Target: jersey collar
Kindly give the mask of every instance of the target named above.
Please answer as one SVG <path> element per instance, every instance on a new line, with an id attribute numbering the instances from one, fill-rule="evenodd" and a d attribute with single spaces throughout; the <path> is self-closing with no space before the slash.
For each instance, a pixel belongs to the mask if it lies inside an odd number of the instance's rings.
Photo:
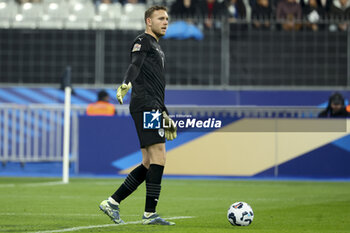
<path id="1" fill-rule="evenodd" d="M 157 39 L 153 36 L 152 35 L 145 32 L 145 36 L 146 35 L 151 38 L 158 43 Z"/>

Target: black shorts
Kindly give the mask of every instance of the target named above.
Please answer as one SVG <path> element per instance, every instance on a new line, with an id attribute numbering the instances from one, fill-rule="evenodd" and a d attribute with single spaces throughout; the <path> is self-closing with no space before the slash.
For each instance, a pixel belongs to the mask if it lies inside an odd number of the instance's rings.
<path id="1" fill-rule="evenodd" d="M 144 123 L 143 116 L 143 112 L 136 112 L 131 114 L 134 121 L 138 136 L 140 143 L 141 148 L 144 148 L 151 145 L 159 143 L 165 143 L 165 137 L 164 128 L 162 127 L 159 129 L 144 129 L 143 126 L 143 121 Z"/>

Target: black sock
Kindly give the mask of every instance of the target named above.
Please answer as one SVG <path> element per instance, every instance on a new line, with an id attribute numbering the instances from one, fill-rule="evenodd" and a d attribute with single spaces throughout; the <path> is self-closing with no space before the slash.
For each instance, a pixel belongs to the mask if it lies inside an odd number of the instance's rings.
<path id="1" fill-rule="evenodd" d="M 146 175 L 148 171 L 148 169 L 141 164 L 141 165 L 137 167 L 132 171 L 130 173 L 127 177 L 123 183 L 118 189 L 111 197 L 116 201 L 119 203 L 127 197 L 133 192 L 134 192 L 141 183 L 146 179 Z"/>
<path id="2" fill-rule="evenodd" d="M 159 165 L 155 164 L 151 164 L 146 176 L 146 199 L 145 212 L 155 212 L 157 203 L 158 203 L 158 199 L 160 194 L 161 188 L 161 182 L 164 169 L 164 166 Z"/>

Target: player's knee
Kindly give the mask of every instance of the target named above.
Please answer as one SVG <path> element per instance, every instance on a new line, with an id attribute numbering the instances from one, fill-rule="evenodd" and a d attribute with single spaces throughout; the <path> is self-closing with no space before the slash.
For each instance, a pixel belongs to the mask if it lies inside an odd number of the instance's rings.
<path id="1" fill-rule="evenodd" d="M 143 166 L 148 169 L 149 169 L 150 164 L 150 160 L 148 159 L 143 159 L 142 162 Z"/>
<path id="2" fill-rule="evenodd" d="M 163 165 L 164 166 L 166 161 L 165 150 L 165 145 L 163 144 L 155 144 L 151 146 L 149 146 L 147 151 L 149 155 L 150 159 L 150 163 L 153 164 Z"/>
<path id="3" fill-rule="evenodd" d="M 142 162 L 143 166 L 147 168 L 148 169 L 149 169 L 150 163 L 150 157 L 146 149 L 144 147 L 142 150 L 141 148 L 142 154 Z"/>
<path id="4" fill-rule="evenodd" d="M 164 156 L 157 156 L 153 158 L 152 159 L 151 164 L 156 164 L 160 165 L 165 166 L 166 160 L 165 154 Z"/>

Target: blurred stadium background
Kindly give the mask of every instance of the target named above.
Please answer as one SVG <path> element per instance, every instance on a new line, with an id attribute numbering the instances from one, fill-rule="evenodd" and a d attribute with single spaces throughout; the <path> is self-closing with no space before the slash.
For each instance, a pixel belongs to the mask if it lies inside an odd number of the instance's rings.
<path id="1" fill-rule="evenodd" d="M 72 67 L 71 79 L 73 87 L 71 120 L 70 175 L 124 175 L 141 160 L 136 135 L 128 110 L 130 92 L 123 106 L 118 105 L 114 97 L 116 85 L 121 83 L 129 61 L 130 44 L 134 37 L 143 31 L 143 14 L 149 5 L 164 4 L 170 8 L 170 25 L 181 20 L 199 29 L 199 36 L 191 34 L 184 39 L 185 30 L 160 41 L 167 58 L 167 84 L 166 103 L 172 114 L 188 114 L 194 117 L 213 117 L 223 120 L 225 127 L 218 131 L 181 132 L 175 141 L 167 143 L 168 155 L 166 174 L 175 176 L 234 177 L 350 178 L 350 140 L 348 120 L 317 119 L 318 112 L 327 107 L 329 96 L 336 91 L 344 95 L 346 105 L 350 97 L 350 32 L 348 28 L 347 5 L 340 7 L 342 13 L 336 14 L 335 7 L 318 5 L 325 11 L 314 10 L 308 1 L 300 1 L 293 3 L 299 5 L 301 15 L 292 19 L 293 27 L 288 27 L 288 20 L 277 16 L 280 1 L 269 1 L 269 11 L 258 18 L 256 1 L 190 1 L 194 11 L 185 11 L 183 17 L 176 7 L 181 1 L 125 1 L 121 2 L 78 0 L 44 0 L 32 2 L 16 2 L 12 0 L 0 0 L 0 148 L 0 176 L 58 176 L 62 174 L 64 92 L 60 88 L 66 67 Z M 86 117 L 85 110 L 88 104 L 96 101 L 97 91 L 106 88 L 118 113 L 115 117 Z M 209 2 L 213 2 L 213 8 L 202 9 Z M 207 13 L 216 6 L 217 13 Z M 335 0 L 330 5 L 339 6 L 339 2 Z M 119 136 L 121 131 L 126 132 L 123 139 Z"/>

